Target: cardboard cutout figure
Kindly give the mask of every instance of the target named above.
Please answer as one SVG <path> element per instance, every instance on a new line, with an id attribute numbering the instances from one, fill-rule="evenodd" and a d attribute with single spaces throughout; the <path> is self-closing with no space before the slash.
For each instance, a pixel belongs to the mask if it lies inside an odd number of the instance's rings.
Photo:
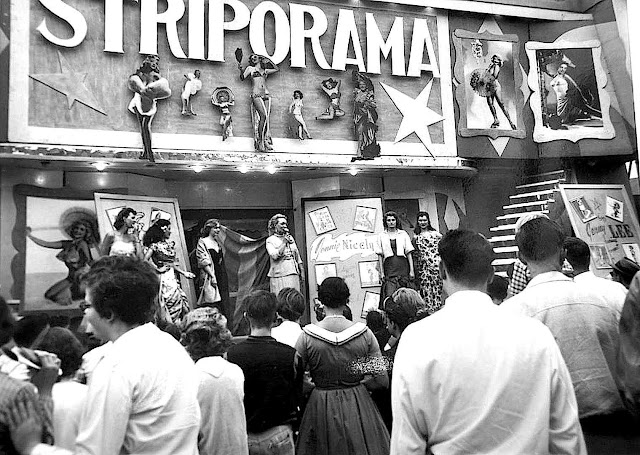
<path id="1" fill-rule="evenodd" d="M 380 156 L 380 148 L 376 137 L 378 128 L 377 123 L 378 118 L 377 107 L 375 100 L 374 87 L 371 79 L 355 70 L 352 71 L 352 80 L 355 84 L 354 93 L 354 122 L 355 130 L 358 142 L 357 156 L 351 160 L 370 160 Z"/>
<path id="2" fill-rule="evenodd" d="M 302 100 L 304 96 L 300 90 L 295 90 L 293 94 L 293 100 L 289 108 L 289 112 L 293 117 L 296 123 L 297 129 L 297 135 L 300 140 L 304 140 L 305 133 L 308 139 L 312 139 L 308 130 L 305 122 L 303 116 L 303 109 L 304 105 Z"/>
<path id="3" fill-rule="evenodd" d="M 182 115 L 197 115 L 193 110 L 191 102 L 192 97 L 202 88 L 202 83 L 200 79 L 200 70 L 195 70 L 194 72 L 184 76 L 187 80 L 185 81 L 183 90 L 181 95 L 182 103 Z"/>
<path id="4" fill-rule="evenodd" d="M 316 120 L 331 120 L 342 117 L 346 114 L 344 112 L 340 107 L 340 101 L 341 95 L 340 90 L 341 80 L 335 80 L 331 78 L 321 81 L 321 87 L 324 92 L 330 99 L 330 103 L 325 112 L 319 116 L 316 117 Z"/>
<path id="5" fill-rule="evenodd" d="M 235 105 L 235 99 L 232 91 L 227 87 L 217 87 L 214 91 L 211 97 L 211 103 L 221 109 L 221 116 L 219 122 L 222 127 L 222 137 L 223 141 L 233 136 L 233 129 L 231 113 L 229 107 Z"/>

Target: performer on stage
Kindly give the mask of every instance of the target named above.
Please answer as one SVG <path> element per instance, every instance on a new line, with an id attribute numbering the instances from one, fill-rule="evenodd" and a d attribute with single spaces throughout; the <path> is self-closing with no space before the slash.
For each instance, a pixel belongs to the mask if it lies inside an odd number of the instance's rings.
<path id="1" fill-rule="evenodd" d="M 276 214 L 269 220 L 268 227 L 270 236 L 266 239 L 266 248 L 270 258 L 270 262 L 271 266 L 268 275 L 270 279 L 270 291 L 277 295 L 280 290 L 284 288 L 289 287 L 301 290 L 305 279 L 300 254 L 293 237 L 289 232 L 286 216 L 280 214 Z"/>

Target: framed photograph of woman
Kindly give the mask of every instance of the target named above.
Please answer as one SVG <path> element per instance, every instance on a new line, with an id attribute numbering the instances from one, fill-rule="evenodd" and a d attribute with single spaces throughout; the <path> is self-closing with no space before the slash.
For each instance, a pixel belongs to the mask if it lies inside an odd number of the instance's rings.
<path id="1" fill-rule="evenodd" d="M 326 278 L 331 277 L 337 277 L 337 268 L 335 263 L 326 263 L 324 264 L 315 264 L 314 271 L 315 271 L 316 283 L 319 286 Z"/>
<path id="2" fill-rule="evenodd" d="M 607 196 L 606 199 L 606 216 L 612 219 L 621 223 L 624 222 L 624 204 L 620 201 L 611 197 Z"/>
<path id="3" fill-rule="evenodd" d="M 596 244 L 594 245 L 590 245 L 589 247 L 591 251 L 591 257 L 594 264 L 597 269 L 604 269 L 611 268 L 611 258 L 605 244 Z"/>
<path id="4" fill-rule="evenodd" d="M 362 288 L 370 287 L 381 286 L 380 272 L 378 268 L 379 266 L 379 261 L 362 261 L 358 263 L 359 274 L 361 286 Z"/>
<path id="5" fill-rule="evenodd" d="M 523 79 L 519 60 L 519 40 L 517 35 L 497 35 L 489 33 L 476 33 L 460 29 L 455 29 L 453 39 L 456 51 L 456 59 L 454 69 L 455 78 L 458 82 L 456 89 L 456 100 L 460 109 L 459 134 L 464 137 L 484 135 L 494 139 L 501 136 L 524 138 L 526 134 L 522 113 L 524 102 L 520 87 Z"/>
<path id="6" fill-rule="evenodd" d="M 582 222 L 585 223 L 596 218 L 597 216 L 591 205 L 583 195 L 579 197 L 571 200 L 570 203 L 574 211 Z"/>
<path id="7" fill-rule="evenodd" d="M 330 212 L 329 208 L 326 206 L 324 206 L 308 213 L 316 234 L 319 235 L 335 230 L 336 226 Z"/>
<path id="8" fill-rule="evenodd" d="M 375 231 L 375 224 L 377 212 L 376 208 L 360 206 L 356 206 L 354 219 L 353 226 L 353 230 L 367 232 L 371 232 L 371 233 Z"/>
<path id="9" fill-rule="evenodd" d="M 640 264 L 640 246 L 636 243 L 626 243 L 622 245 L 625 256 L 629 259 L 635 262 Z"/>
<path id="10" fill-rule="evenodd" d="M 365 319 L 368 312 L 374 310 L 378 309 L 380 299 L 380 295 L 377 293 L 366 291 L 364 294 L 364 296 L 361 314 L 361 318 Z"/>
<path id="11" fill-rule="evenodd" d="M 545 142 L 563 139 L 575 142 L 585 138 L 610 139 L 616 135 L 609 116 L 610 98 L 605 89 L 607 77 L 601 62 L 601 46 L 598 40 L 588 40 L 583 42 L 557 42 L 553 43 L 527 42 L 525 47 L 530 63 L 528 82 L 532 92 L 530 105 L 534 114 L 535 124 L 533 137 L 536 142 Z"/>

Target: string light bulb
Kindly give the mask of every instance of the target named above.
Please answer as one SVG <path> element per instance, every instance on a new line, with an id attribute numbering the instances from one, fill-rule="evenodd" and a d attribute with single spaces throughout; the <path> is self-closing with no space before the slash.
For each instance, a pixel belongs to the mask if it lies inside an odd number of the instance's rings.
<path id="1" fill-rule="evenodd" d="M 277 168 L 272 164 L 270 164 L 266 166 L 266 169 L 268 173 L 273 175 L 274 174 L 277 172 Z"/>
<path id="2" fill-rule="evenodd" d="M 200 164 L 196 164 L 190 167 L 195 173 L 199 173 L 203 171 L 204 169 L 204 167 Z"/>
<path id="3" fill-rule="evenodd" d="M 101 172 L 105 170 L 107 168 L 108 164 L 105 162 L 96 162 L 91 164 L 96 169 Z"/>
<path id="4" fill-rule="evenodd" d="M 244 164 L 238 167 L 238 171 L 243 174 L 246 174 L 249 170 L 249 166 L 248 166 Z"/>
<path id="5" fill-rule="evenodd" d="M 350 167 L 348 171 L 352 176 L 356 176 L 359 172 L 359 169 L 355 167 Z"/>

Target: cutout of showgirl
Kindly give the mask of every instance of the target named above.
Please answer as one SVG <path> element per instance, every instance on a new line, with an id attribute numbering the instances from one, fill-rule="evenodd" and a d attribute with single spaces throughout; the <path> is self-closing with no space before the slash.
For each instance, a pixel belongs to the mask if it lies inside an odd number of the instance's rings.
<path id="1" fill-rule="evenodd" d="M 135 114 L 139 123 L 143 142 L 143 152 L 140 156 L 141 159 L 147 159 L 152 162 L 155 161 L 152 149 L 152 145 L 151 124 L 157 111 L 157 100 L 167 98 L 171 96 L 168 80 L 160 76 L 159 64 L 159 57 L 156 55 L 147 55 L 144 59 L 142 65 L 128 78 L 128 88 L 135 93 L 128 107 L 129 111 Z"/>
<path id="2" fill-rule="evenodd" d="M 238 48 L 235 53 L 241 80 L 251 79 L 252 84 L 251 105 L 252 120 L 254 128 L 254 147 L 256 151 L 263 152 L 273 150 L 273 144 L 270 129 L 269 122 L 271 110 L 271 97 L 266 84 L 266 80 L 268 76 L 279 71 L 278 66 L 267 57 L 252 53 L 249 57 L 249 64 L 245 67 L 242 66 L 242 49 Z"/>

